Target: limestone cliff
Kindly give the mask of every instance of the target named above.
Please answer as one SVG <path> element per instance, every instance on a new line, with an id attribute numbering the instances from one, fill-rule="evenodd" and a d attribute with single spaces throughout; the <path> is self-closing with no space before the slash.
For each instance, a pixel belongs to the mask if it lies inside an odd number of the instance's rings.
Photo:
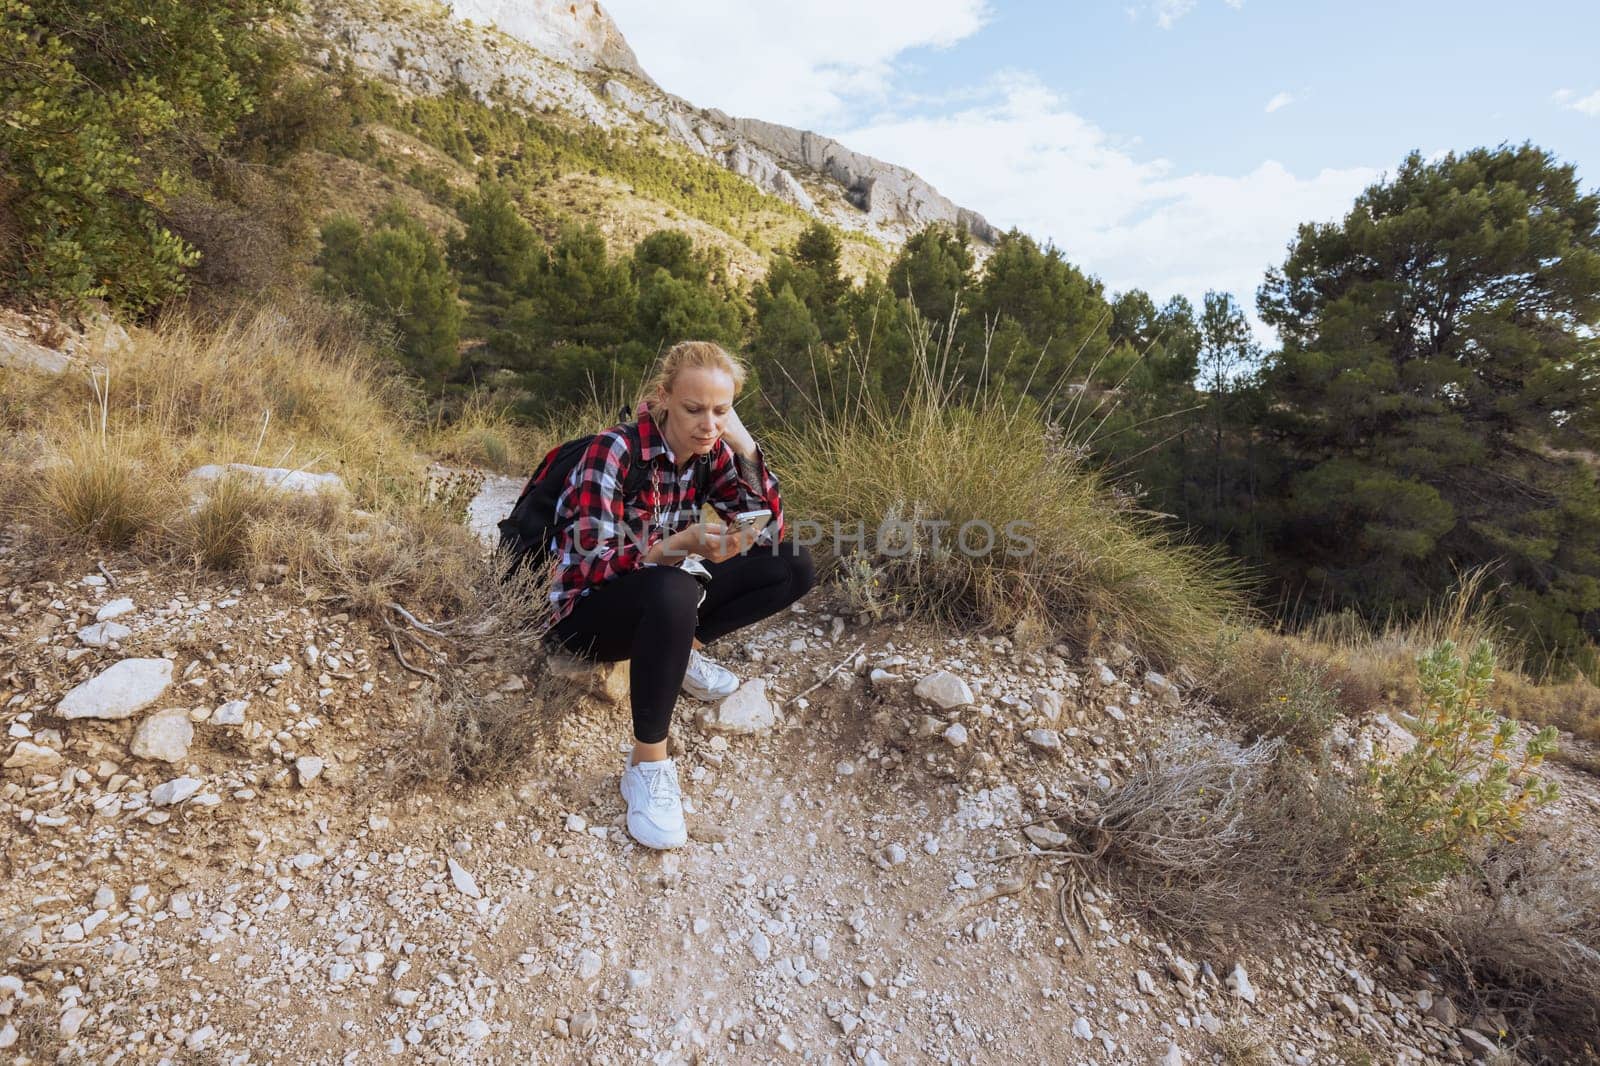
<path id="1" fill-rule="evenodd" d="M 930 222 L 963 223 L 980 242 L 992 242 L 997 234 L 980 214 L 955 204 L 910 170 L 862 154 L 815 133 L 698 107 L 661 89 L 643 69 L 616 24 L 596 0 L 563 3 L 550 0 L 460 0 L 401 3 L 394 0 L 314 0 L 308 11 L 308 30 L 328 45 L 327 59 L 345 55 L 360 68 L 420 93 L 438 93 L 458 83 L 480 97 L 507 96 L 537 110 L 557 110 L 608 129 L 631 128 L 680 145 L 751 181 L 763 190 L 820 217 L 895 245 Z"/>

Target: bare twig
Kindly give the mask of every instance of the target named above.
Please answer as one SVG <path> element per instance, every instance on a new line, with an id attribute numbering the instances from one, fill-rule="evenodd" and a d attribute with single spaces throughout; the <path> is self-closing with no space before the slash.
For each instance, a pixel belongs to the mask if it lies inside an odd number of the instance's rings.
<path id="1" fill-rule="evenodd" d="M 1014 877 L 991 886 L 970 899 L 956 902 L 940 916 L 940 923 L 950 921 L 965 911 L 982 905 L 998 898 L 1019 894 L 1025 890 L 1027 883 L 1025 878 Z"/>
<path id="2" fill-rule="evenodd" d="M 784 706 L 791 704 L 818 689 L 835 675 L 849 662 L 864 649 L 866 642 L 862 642 L 842 660 L 837 664 L 824 676 L 815 683 L 803 691 L 785 701 Z"/>
<path id="3" fill-rule="evenodd" d="M 104 562 L 101 561 L 97 563 L 97 571 L 107 579 L 109 586 L 113 591 L 119 589 L 119 582 L 115 576 L 106 568 Z"/>
<path id="4" fill-rule="evenodd" d="M 395 602 L 389 602 L 386 606 L 401 616 L 405 621 L 418 630 L 433 636 L 445 639 L 451 639 L 441 628 L 448 628 L 457 624 L 459 620 L 454 620 L 431 625 L 423 623 L 401 605 Z"/>
<path id="5" fill-rule="evenodd" d="M 391 647 L 400 665 L 408 671 L 431 680 L 437 684 L 440 680 L 435 673 L 414 665 L 407 659 L 401 647 L 399 639 L 399 631 L 385 618 L 384 623 L 390 639 Z"/>

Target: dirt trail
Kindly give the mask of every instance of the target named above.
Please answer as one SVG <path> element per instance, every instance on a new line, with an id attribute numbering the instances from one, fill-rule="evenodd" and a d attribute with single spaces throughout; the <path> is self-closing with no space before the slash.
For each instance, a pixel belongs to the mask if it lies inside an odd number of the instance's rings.
<path id="1" fill-rule="evenodd" d="M 1090 897 L 1083 955 L 1072 944 L 1057 909 L 1060 872 L 1017 828 L 1041 811 L 1080 802 L 1097 778 L 1117 777 L 1174 717 L 1205 722 L 1204 708 L 1169 704 L 1170 686 L 1128 662 L 1077 662 L 973 636 L 853 624 L 822 594 L 714 652 L 781 701 L 851 660 L 808 699 L 784 704 L 777 728 L 754 735 L 713 734 L 696 721 L 704 705 L 681 700 L 673 737 L 691 813 L 692 844 L 665 856 L 632 845 L 616 782 L 629 729 L 624 706 L 586 698 L 554 725 L 526 769 L 505 784 L 397 794 L 384 772 L 408 714 L 428 707 L 432 688 L 398 668 L 380 635 L 281 586 L 254 587 L 110 561 L 114 590 L 89 559 L 59 561 L 51 571 L 0 542 L 2 719 L 11 739 L 0 799 L 7 834 L 0 900 L 0 1042 L 16 1062 L 937 1062 L 1206 1063 L 1224 1047 L 1258 1046 L 1268 1062 L 1467 1061 L 1458 1031 L 1427 1015 L 1416 995 L 1444 996 L 1422 973 L 1401 979 L 1333 932 L 1307 928 L 1247 955 L 1183 960 L 1112 899 Z M 64 719 L 58 707 L 68 691 L 130 657 L 171 662 L 171 681 L 151 703 L 124 720 Z M 182 708 L 194 734 L 172 763 L 133 755 L 129 746 L 157 710 Z M 945 710 L 913 688 L 941 670 L 970 690 L 970 702 Z M 526 699 L 520 664 L 483 664 L 493 699 Z M 103 648 L 86 644 L 84 633 L 122 597 L 127 634 Z M 1237 964 L 1248 976 L 1249 998 L 1225 983 Z"/>

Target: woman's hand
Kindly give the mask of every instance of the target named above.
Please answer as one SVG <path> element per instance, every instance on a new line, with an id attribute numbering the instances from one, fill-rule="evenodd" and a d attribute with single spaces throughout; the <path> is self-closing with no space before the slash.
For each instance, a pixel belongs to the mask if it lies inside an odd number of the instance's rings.
<path id="1" fill-rule="evenodd" d="M 743 424 L 734 408 L 730 408 L 722 429 L 722 437 L 737 455 L 747 459 L 754 459 L 756 452 L 756 446 L 752 436 Z"/>
<path id="2" fill-rule="evenodd" d="M 759 532 L 752 529 L 730 530 L 725 526 L 697 523 L 658 542 L 645 556 L 647 562 L 675 565 L 688 555 L 694 554 L 713 562 L 720 563 L 741 553 L 753 544 Z"/>

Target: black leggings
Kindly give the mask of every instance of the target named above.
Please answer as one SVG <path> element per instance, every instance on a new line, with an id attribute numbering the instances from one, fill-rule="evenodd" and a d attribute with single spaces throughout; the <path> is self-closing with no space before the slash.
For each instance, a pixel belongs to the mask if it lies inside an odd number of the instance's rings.
<path id="1" fill-rule="evenodd" d="M 658 565 L 637 569 L 591 589 L 551 631 L 550 637 L 572 654 L 603 662 L 630 660 L 630 694 L 635 736 L 639 743 L 656 743 L 666 739 L 673 709 L 686 670 L 694 637 L 706 643 L 773 614 L 801 598 L 815 584 L 814 564 L 806 548 L 786 539 L 776 549 L 759 547 L 720 563 L 704 563 L 712 575 L 703 604 L 698 604 L 702 586 L 694 577 L 676 566 Z"/>

